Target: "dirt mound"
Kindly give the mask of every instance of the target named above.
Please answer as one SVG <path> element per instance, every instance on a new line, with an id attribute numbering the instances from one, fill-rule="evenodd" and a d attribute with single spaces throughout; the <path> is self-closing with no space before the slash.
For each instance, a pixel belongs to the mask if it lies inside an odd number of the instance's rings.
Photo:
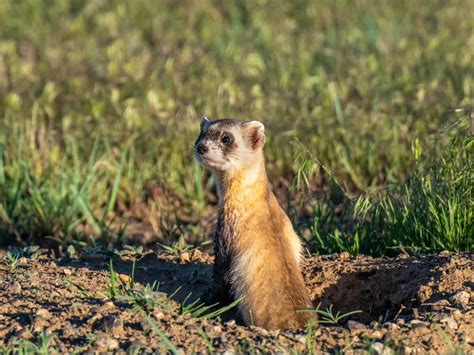
<path id="1" fill-rule="evenodd" d="M 437 256 L 401 257 L 393 259 L 373 259 L 369 257 L 359 257 L 351 258 L 343 253 L 339 256 L 327 257 L 313 257 L 308 259 L 305 271 L 305 278 L 315 304 L 321 303 L 322 309 L 332 305 L 336 309 L 342 312 L 348 312 L 362 309 L 362 313 L 355 315 L 351 318 L 367 323 L 373 321 L 385 321 L 393 319 L 398 315 L 409 314 L 419 307 L 426 305 L 448 300 L 461 290 L 472 291 L 474 276 L 473 264 L 471 255 L 461 257 L 453 255 Z"/>
<path id="2" fill-rule="evenodd" d="M 367 257 L 350 257 L 346 254 L 308 257 L 305 262 L 304 275 L 315 306 L 319 309 L 319 325 L 309 329 L 269 332 L 259 328 L 242 326 L 231 320 L 223 321 L 193 317 L 191 303 L 199 297 L 204 298 L 208 293 L 212 272 L 212 257 L 198 251 L 176 255 L 150 253 L 139 257 L 135 264 L 130 255 L 114 256 L 113 267 L 118 276 L 116 280 L 110 277 L 110 253 L 88 251 L 74 259 L 54 259 L 49 252 L 26 255 L 14 262 L 5 255 L 0 269 L 0 349 L 20 348 L 26 338 L 37 344 L 48 333 L 49 345 L 62 352 L 77 350 L 122 350 L 171 351 L 174 347 L 186 351 L 264 351 L 367 350 L 380 353 L 385 349 L 402 350 L 406 353 L 417 351 L 448 352 L 454 349 L 473 350 L 474 318 L 473 302 L 474 270 L 473 255 L 447 253 L 437 256 L 400 257 L 393 259 L 378 259 Z M 144 286 L 159 281 L 159 292 L 152 292 Z M 127 291 L 126 297 L 121 293 L 133 283 L 133 291 Z M 362 311 L 347 316 L 347 312 Z"/>

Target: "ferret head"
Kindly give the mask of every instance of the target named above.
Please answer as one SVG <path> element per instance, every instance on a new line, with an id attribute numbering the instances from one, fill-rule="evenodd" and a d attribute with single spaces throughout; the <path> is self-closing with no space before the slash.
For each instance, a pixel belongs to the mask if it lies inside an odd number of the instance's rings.
<path id="1" fill-rule="evenodd" d="M 200 134 L 195 144 L 195 156 L 201 165 L 211 170 L 226 172 L 238 171 L 249 168 L 257 162 L 262 156 L 262 149 L 265 142 L 264 128 L 263 124 L 257 121 L 245 122 L 242 123 L 238 121 L 230 119 L 223 119 L 211 121 L 204 117 L 201 122 L 201 129 Z"/>

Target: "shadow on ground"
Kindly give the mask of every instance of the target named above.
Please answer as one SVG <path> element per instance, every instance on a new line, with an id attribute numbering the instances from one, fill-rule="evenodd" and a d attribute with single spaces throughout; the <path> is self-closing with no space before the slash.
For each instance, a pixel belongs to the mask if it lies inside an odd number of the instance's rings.
<path id="1" fill-rule="evenodd" d="M 212 264 L 194 261 L 183 263 L 159 259 L 155 253 L 150 253 L 141 258 L 137 259 L 135 263 L 134 281 L 143 285 L 159 282 L 159 291 L 172 295 L 172 298 L 179 303 L 194 301 L 198 298 L 205 301 L 209 299 L 209 294 L 212 281 Z M 104 258 L 99 260 L 81 261 L 70 266 L 82 268 L 87 268 L 91 270 L 109 272 L 110 268 L 109 259 Z M 133 261 L 116 258 L 112 259 L 114 269 L 117 273 L 131 277 L 133 269 Z"/>

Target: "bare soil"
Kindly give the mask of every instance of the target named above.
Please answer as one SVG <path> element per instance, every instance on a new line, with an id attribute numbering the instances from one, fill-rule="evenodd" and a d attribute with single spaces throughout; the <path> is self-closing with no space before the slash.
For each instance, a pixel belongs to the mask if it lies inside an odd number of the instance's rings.
<path id="1" fill-rule="evenodd" d="M 82 253 L 74 258 L 57 258 L 49 251 L 41 251 L 21 257 L 16 268 L 11 268 L 6 261 L 0 267 L 0 349 L 11 347 L 22 338 L 36 341 L 41 331 L 54 335 L 50 343 L 58 352 L 87 351 L 164 351 L 168 350 L 163 334 L 179 349 L 185 352 L 227 351 L 298 352 L 321 351 L 370 352 L 389 354 L 392 350 L 404 353 L 448 353 L 457 349 L 467 353 L 474 352 L 474 309 L 473 305 L 474 263 L 472 254 L 454 254 L 446 252 L 436 255 L 405 256 L 389 259 L 374 258 L 363 256 L 352 257 L 344 253 L 328 256 L 306 256 L 304 276 L 315 306 L 322 310 L 332 307 L 332 314 L 362 311 L 341 319 L 335 324 L 330 324 L 325 316 L 319 315 L 319 324 L 310 329 L 271 331 L 242 325 L 232 319 L 232 311 L 218 319 L 205 319 L 180 314 L 184 300 L 188 304 L 197 298 L 207 299 L 212 273 L 212 256 L 196 251 L 174 255 L 151 252 L 137 257 L 134 276 L 135 288 L 142 291 L 144 285 L 159 280 L 161 292 L 171 294 L 180 288 L 171 298 L 157 294 L 155 307 L 142 310 L 134 310 L 130 301 L 110 297 L 111 280 L 109 270 L 110 255 L 96 250 Z M 113 258 L 113 265 L 123 283 L 130 283 L 134 255 L 124 253 Z M 152 320 L 162 334 L 153 329 L 147 317 Z"/>

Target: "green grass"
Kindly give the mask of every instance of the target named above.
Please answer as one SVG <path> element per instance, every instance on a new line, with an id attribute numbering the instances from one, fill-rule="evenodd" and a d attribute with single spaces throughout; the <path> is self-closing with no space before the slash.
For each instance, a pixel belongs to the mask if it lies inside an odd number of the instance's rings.
<path id="1" fill-rule="evenodd" d="M 403 250 L 409 252 L 438 252 L 442 250 L 461 251 L 474 251 L 474 211 L 472 203 L 474 199 L 472 158 L 474 151 L 473 137 L 468 132 L 468 121 L 460 120 L 452 133 L 450 149 L 437 158 L 424 158 L 422 149 L 415 144 L 413 150 L 416 158 L 413 169 L 403 183 L 394 184 L 374 193 L 356 197 L 352 197 L 336 183 L 333 184 L 335 192 L 324 201 L 312 204 L 313 212 L 307 226 L 311 234 L 310 239 L 313 248 L 321 253 L 330 253 L 344 251 L 354 254 L 362 253 L 376 255 L 386 255 Z M 307 161 L 304 166 L 309 170 L 313 169 Z"/>
<path id="2" fill-rule="evenodd" d="M 121 245 L 130 223 L 138 218 L 145 225 L 152 225 L 155 241 L 174 246 L 181 235 L 187 243 L 202 242 L 208 238 L 200 223 L 208 205 L 209 183 L 201 178 L 202 172 L 191 156 L 200 116 L 260 119 L 267 125 L 268 141 L 266 149 L 268 172 L 274 182 L 278 177 L 293 187 L 286 203 L 298 229 L 304 234 L 312 251 L 321 253 L 341 251 L 388 255 L 403 249 L 418 252 L 473 250 L 472 193 L 472 127 L 457 131 L 463 138 L 453 139 L 450 128 L 456 121 L 472 126 L 474 55 L 472 36 L 474 25 L 468 15 L 474 11 L 473 1 L 445 2 L 431 0 L 420 3 L 384 1 L 324 1 L 270 2 L 234 1 L 222 3 L 206 1 L 178 5 L 167 1 L 76 1 L 46 2 L 27 0 L 17 3 L 5 1 L 0 4 L 0 210 L 0 244 L 34 243 L 66 250 L 68 245 Z"/>
<path id="3" fill-rule="evenodd" d="M 12 346 L 4 347 L 0 347 L 0 354 L 8 355 L 13 354 L 23 355 L 32 354 L 46 355 L 57 352 L 53 345 L 54 341 L 55 334 L 46 334 L 45 332 L 41 332 L 33 341 L 25 339 L 19 339 L 13 342 Z"/>
<path id="4" fill-rule="evenodd" d="M 181 304 L 179 312 L 180 315 L 184 315 L 189 314 L 194 317 L 198 317 L 206 319 L 220 318 L 220 316 L 231 309 L 236 307 L 240 302 L 241 304 L 242 299 L 238 299 L 229 304 L 222 307 L 216 309 L 217 306 L 220 306 L 218 302 L 207 306 L 205 302 L 200 302 L 200 299 L 198 298 L 193 301 L 189 302 L 189 300 L 191 293 L 186 296 L 186 297 Z"/>
<path id="5" fill-rule="evenodd" d="M 336 325 L 340 324 L 342 320 L 354 314 L 362 313 L 361 309 L 341 314 L 341 312 L 334 310 L 332 304 L 324 310 L 320 309 L 321 306 L 320 302 L 316 308 L 307 311 L 312 312 L 318 316 L 318 324 L 327 324 Z"/>
<path id="6" fill-rule="evenodd" d="M 142 287 L 135 283 L 135 270 L 136 262 L 133 261 L 131 273 L 128 282 L 121 279 L 118 273 L 114 269 L 113 262 L 110 258 L 109 265 L 109 282 L 107 286 L 107 290 L 103 295 L 111 300 L 128 303 L 134 312 L 143 311 L 150 312 L 157 308 L 171 311 L 173 309 L 172 300 L 180 288 L 176 289 L 172 294 L 167 294 L 159 290 L 160 283 L 156 281 L 151 284 L 147 284 Z M 220 316 L 231 309 L 236 307 L 241 301 L 241 299 L 236 300 L 229 304 L 219 308 L 219 303 L 209 304 L 201 302 L 199 297 L 193 301 L 189 301 L 191 294 L 190 292 L 180 305 L 178 315 L 184 315 L 189 314 L 196 318 L 211 319 L 220 319 Z M 80 290 L 80 296 L 88 298 L 90 295 L 80 286 L 69 281 L 67 282 Z"/>
<path id="7" fill-rule="evenodd" d="M 15 270 L 19 263 L 19 258 L 21 257 L 17 254 L 9 252 L 7 252 L 6 256 L 0 259 L 0 262 L 5 266 L 8 271 L 12 271 Z"/>
<path id="8" fill-rule="evenodd" d="M 159 282 L 156 281 L 151 284 L 146 284 L 145 286 L 141 287 L 135 284 L 135 260 L 132 265 L 132 270 L 128 282 L 121 279 L 119 275 L 114 269 L 112 259 L 109 260 L 109 275 L 110 281 L 107 287 L 106 297 L 112 300 L 122 302 L 129 304 L 131 308 L 134 312 L 143 311 L 149 311 L 157 308 L 171 310 L 172 308 L 171 299 L 175 294 L 169 295 L 160 291 L 159 290 Z"/>
<path id="9" fill-rule="evenodd" d="M 305 352 L 309 355 L 313 355 L 317 354 L 317 339 L 316 334 L 314 334 L 313 328 L 315 328 L 314 323 L 314 321 L 310 321 L 306 327 L 306 333 Z"/>
<path id="10" fill-rule="evenodd" d="M 147 321 L 154 332 L 159 336 L 163 343 L 165 348 L 171 353 L 174 354 L 178 354 L 180 353 L 178 349 L 171 341 L 159 328 L 156 322 L 152 319 L 147 316 L 145 316 L 147 320 Z"/>

